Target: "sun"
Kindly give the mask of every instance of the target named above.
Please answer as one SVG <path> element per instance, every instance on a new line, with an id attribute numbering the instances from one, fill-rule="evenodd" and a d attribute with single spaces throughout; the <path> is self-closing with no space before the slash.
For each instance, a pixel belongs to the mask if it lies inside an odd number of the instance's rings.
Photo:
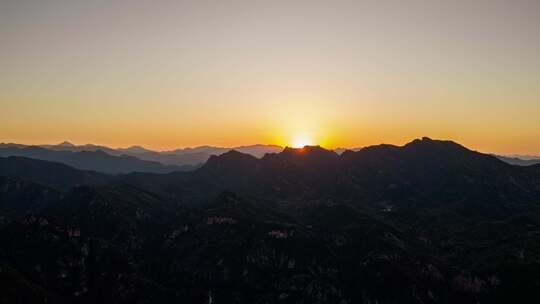
<path id="1" fill-rule="evenodd" d="M 304 135 L 300 135 L 295 137 L 294 137 L 291 143 L 291 146 L 294 148 L 304 148 L 302 147 L 313 145 L 313 140 L 309 137 Z"/>

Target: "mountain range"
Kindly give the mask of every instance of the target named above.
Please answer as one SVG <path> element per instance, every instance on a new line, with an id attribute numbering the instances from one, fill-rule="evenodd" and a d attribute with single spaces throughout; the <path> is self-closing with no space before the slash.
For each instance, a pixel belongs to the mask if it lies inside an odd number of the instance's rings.
<path id="1" fill-rule="evenodd" d="M 314 145 L 298 149 L 288 148 L 259 157 L 233 150 L 212 156 L 198 169 L 158 174 L 139 172 L 113 175 L 76 169 L 64 164 L 21 157 L 0 158 L 0 253 L 1 303 L 172 303 L 534 303 L 540 283 L 540 165 L 516 166 L 502 161 L 495 156 L 472 151 L 454 142 L 421 138 L 402 146 L 380 145 L 337 153 Z"/>
<path id="2" fill-rule="evenodd" d="M 195 169 L 202 165 L 212 156 L 220 155 L 232 150 L 260 158 L 268 154 L 274 154 L 283 151 L 283 147 L 272 145 L 254 145 L 231 148 L 208 146 L 203 146 L 165 151 L 153 151 L 140 146 L 134 146 L 126 148 L 112 148 L 104 146 L 89 144 L 77 146 L 67 141 L 57 145 L 50 145 L 30 146 L 19 144 L 10 144 L 0 143 L 0 156 L 6 157 L 13 156 L 19 156 L 63 163 L 84 170 L 91 170 L 111 174 L 122 174 L 136 172 L 159 173 L 166 173 L 176 171 L 187 171 Z M 511 156 L 493 155 L 501 160 L 510 164 L 522 166 L 527 166 L 540 163 L 540 159 L 529 156 L 523 156 L 515 155 Z M 333 151 L 340 155 L 346 151 L 359 151 L 363 148 L 338 148 Z"/>
<path id="3" fill-rule="evenodd" d="M 533 165 L 540 164 L 540 157 L 536 156 L 519 156 L 521 155 L 515 156 L 503 156 L 497 155 L 496 157 L 503 161 L 508 163 L 510 164 L 522 166 L 528 166 Z"/>
<path id="4" fill-rule="evenodd" d="M 17 144 L 0 144 L 0 157 L 18 156 L 63 163 L 84 170 L 91 170 L 111 174 L 119 174 L 135 172 L 166 173 L 176 171 L 187 171 L 192 170 L 203 164 L 210 156 L 224 153 L 232 149 L 206 146 L 163 152 L 155 152 L 138 146 L 122 149 L 116 149 L 92 144 L 76 146 L 68 142 L 64 142 L 58 145 L 29 146 Z M 282 151 L 282 147 L 267 145 L 255 145 L 234 148 L 239 151 L 260 157 L 267 153 L 274 153 Z"/>
<path id="5" fill-rule="evenodd" d="M 185 166 L 165 165 L 158 162 L 143 160 L 132 156 L 124 155 L 117 156 L 107 153 L 102 150 L 90 151 L 80 150 L 82 151 L 73 151 L 59 150 L 30 146 L 28 147 L 8 147 L 0 148 L 0 156 L 6 157 L 13 156 L 18 156 L 41 160 L 53 161 L 69 165 L 82 170 L 92 170 L 111 174 L 115 174 L 135 172 L 147 172 L 164 173 L 192 169 L 192 166 Z"/>

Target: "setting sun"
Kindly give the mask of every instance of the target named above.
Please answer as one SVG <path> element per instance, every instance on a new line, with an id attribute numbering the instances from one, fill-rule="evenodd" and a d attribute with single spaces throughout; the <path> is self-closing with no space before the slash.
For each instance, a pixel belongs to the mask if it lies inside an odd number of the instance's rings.
<path id="1" fill-rule="evenodd" d="M 298 136 L 294 138 L 291 144 L 292 147 L 295 148 L 302 148 L 306 146 L 313 145 L 313 141 L 310 137 L 303 135 L 302 136 Z"/>

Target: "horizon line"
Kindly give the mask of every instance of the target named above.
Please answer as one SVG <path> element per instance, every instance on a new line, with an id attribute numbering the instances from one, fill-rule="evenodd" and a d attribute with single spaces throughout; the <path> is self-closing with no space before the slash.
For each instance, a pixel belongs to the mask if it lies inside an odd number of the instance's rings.
<path id="1" fill-rule="evenodd" d="M 269 144 L 258 143 L 254 144 L 244 144 L 231 146 L 227 146 L 207 144 L 188 146 L 182 146 L 170 149 L 161 149 L 149 148 L 139 144 L 134 144 L 126 146 L 113 146 L 105 144 L 91 143 L 85 143 L 83 144 L 75 143 L 69 140 L 65 140 L 59 143 L 51 143 L 29 144 L 21 142 L 1 141 L 0 145 L 20 145 L 30 147 L 60 146 L 64 144 L 69 144 L 75 147 L 93 146 L 106 148 L 114 150 L 124 150 L 132 148 L 141 148 L 153 152 L 161 153 L 172 152 L 178 150 L 184 150 L 202 148 L 208 147 L 209 148 L 234 150 L 241 148 L 246 148 L 258 146 L 273 147 L 284 149 L 289 148 L 298 149 L 289 145 Z M 418 139 L 428 138 L 428 139 L 444 141 L 451 141 L 461 145 L 458 141 L 451 139 L 435 139 L 423 136 L 414 138 L 401 145 L 381 142 L 382 143 L 361 146 L 361 145 L 345 147 L 346 146 L 338 146 L 334 148 L 330 148 L 317 144 L 307 145 L 303 147 L 311 146 L 313 147 L 317 146 L 331 151 L 342 150 L 357 150 L 368 147 L 380 145 L 390 145 L 399 147 Z M 490 154 L 508 157 L 540 158 L 540 153 L 516 153 L 494 152 L 487 152 L 480 150 L 471 149 L 464 145 L 463 146 L 472 150 L 486 154 Z"/>

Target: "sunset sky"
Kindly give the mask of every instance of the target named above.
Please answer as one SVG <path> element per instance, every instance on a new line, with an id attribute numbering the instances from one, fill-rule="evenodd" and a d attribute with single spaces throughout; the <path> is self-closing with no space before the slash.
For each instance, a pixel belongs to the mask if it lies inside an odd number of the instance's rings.
<path id="1" fill-rule="evenodd" d="M 454 140 L 477 150 L 500 153 L 540 154 L 540 0 L 372 1 L 275 1 L 80 0 L 0 0 L 0 141 L 32 144 L 55 143 L 67 140 L 80 144 L 95 143 L 117 147 L 135 145 L 158 149 L 203 145 L 233 146 L 260 143 L 288 145 L 300 140 L 329 147 L 354 147 L 380 143 L 402 144 L 420 136 Z"/>

